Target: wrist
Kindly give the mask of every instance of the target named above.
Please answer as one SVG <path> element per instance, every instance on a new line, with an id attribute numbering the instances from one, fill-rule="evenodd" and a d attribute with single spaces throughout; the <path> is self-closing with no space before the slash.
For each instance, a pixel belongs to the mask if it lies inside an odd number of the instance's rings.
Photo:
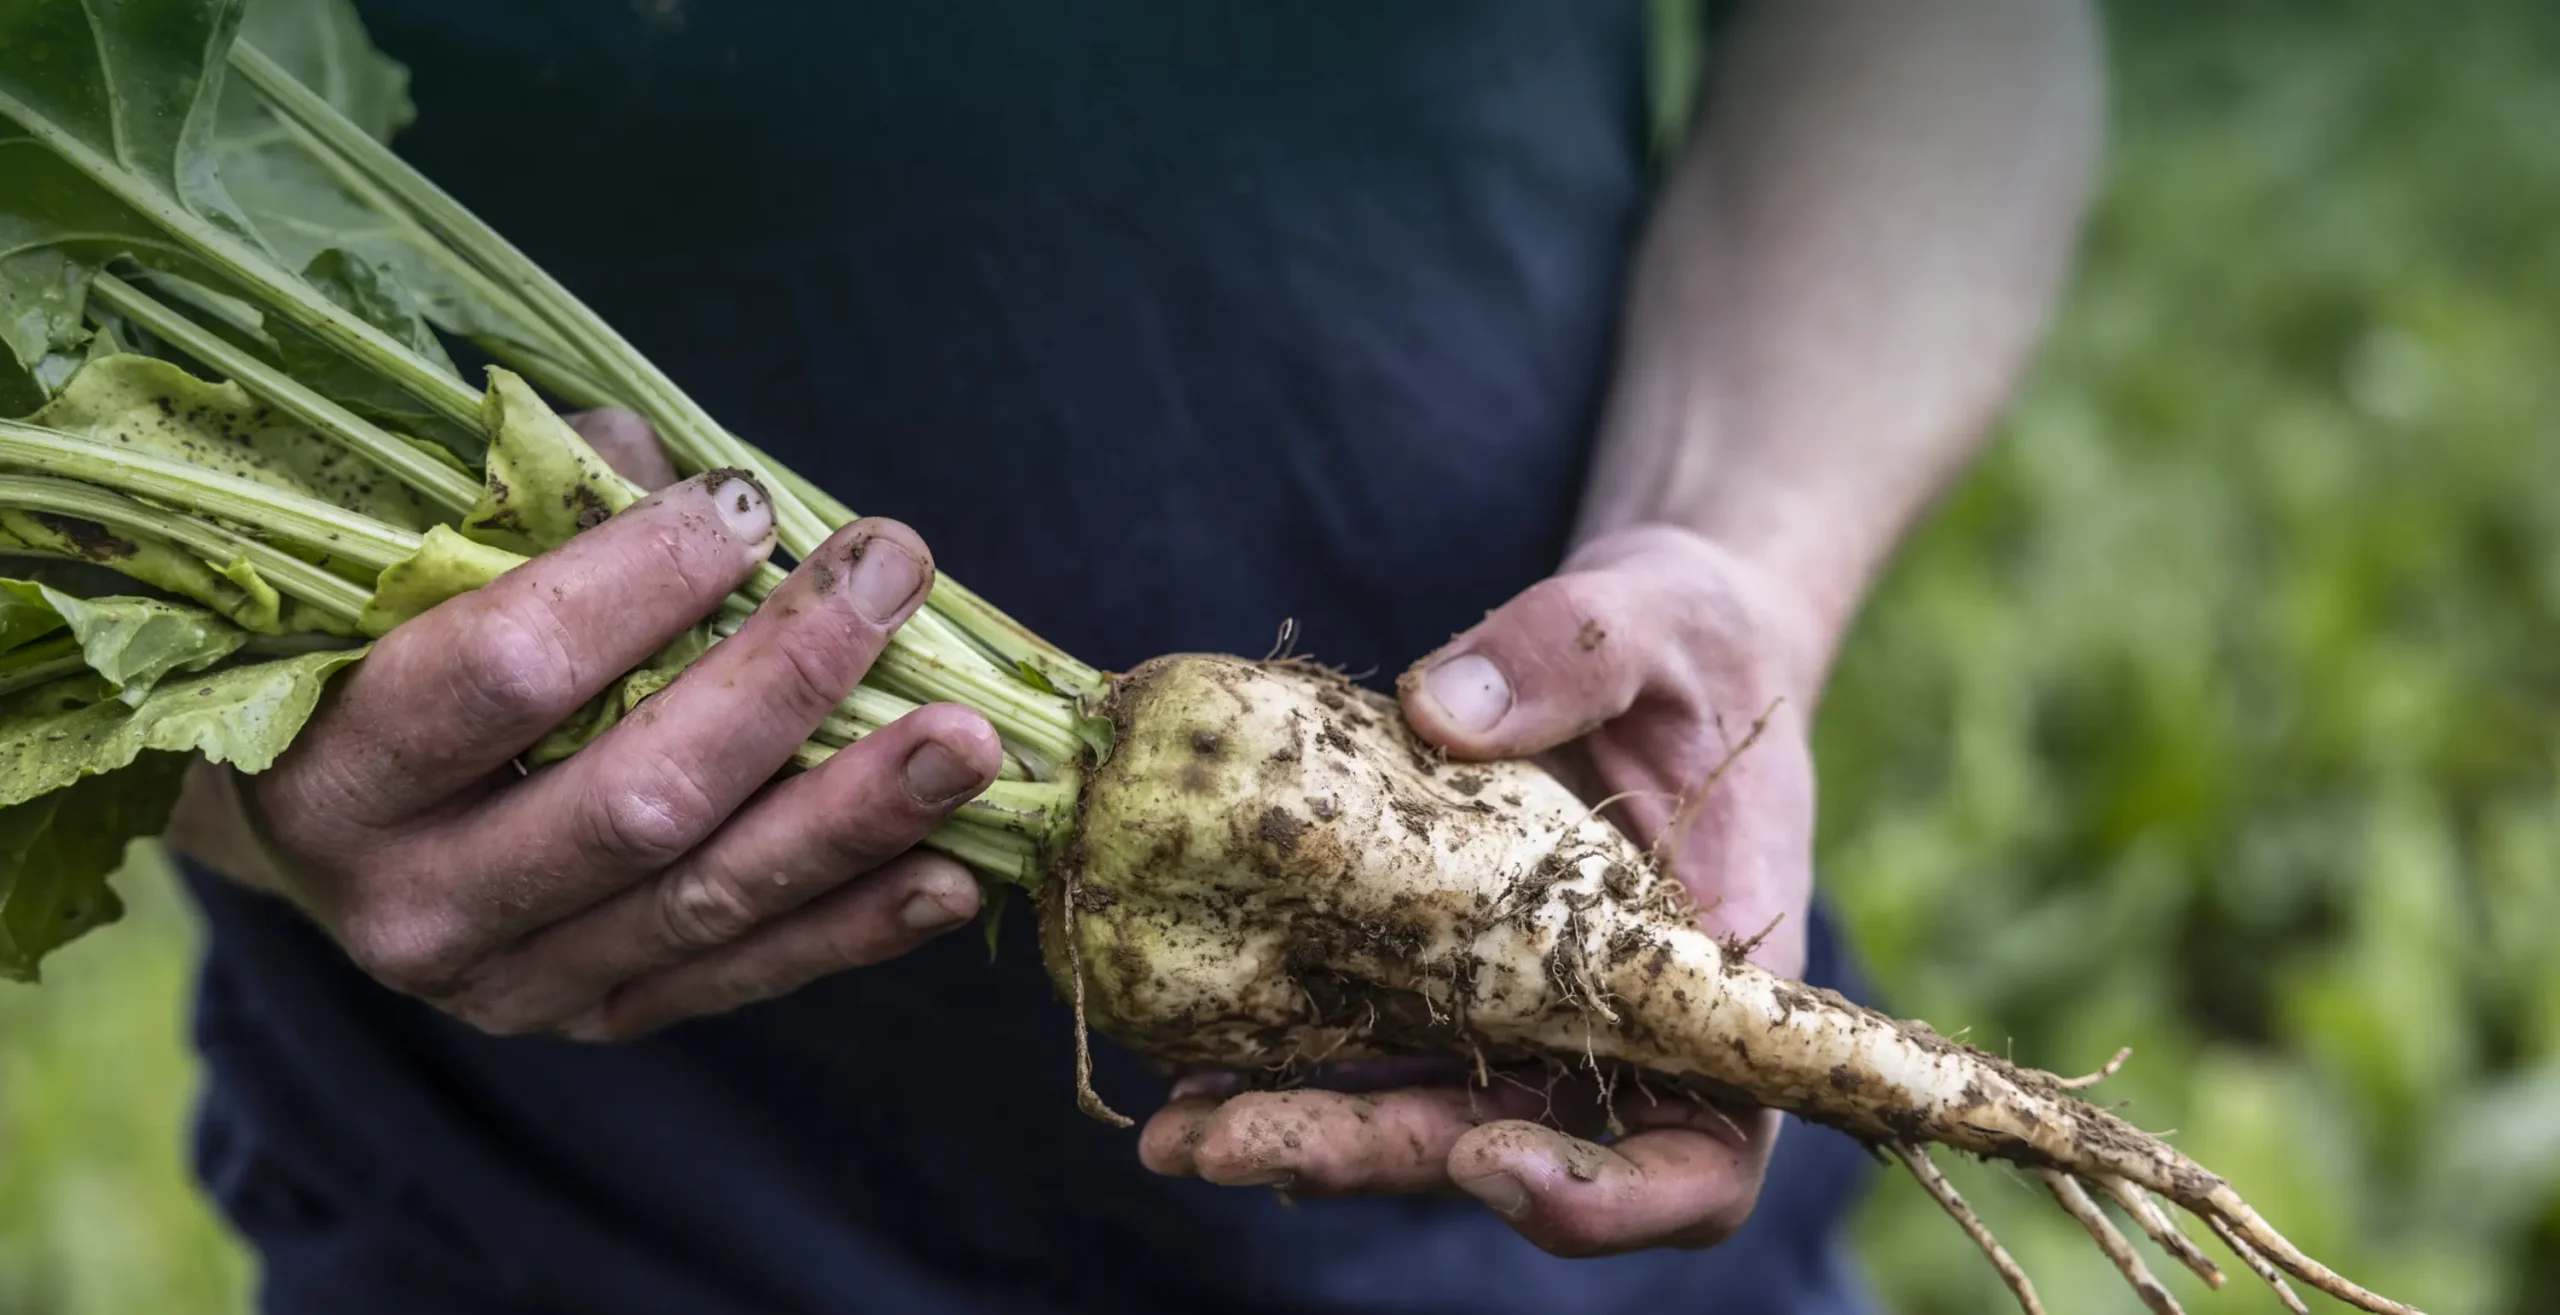
<path id="1" fill-rule="evenodd" d="M 161 841 L 170 851 L 245 887 L 283 896 L 289 893 L 281 868 L 259 836 L 240 791 L 238 774 L 225 765 L 199 760 L 191 765 Z"/>

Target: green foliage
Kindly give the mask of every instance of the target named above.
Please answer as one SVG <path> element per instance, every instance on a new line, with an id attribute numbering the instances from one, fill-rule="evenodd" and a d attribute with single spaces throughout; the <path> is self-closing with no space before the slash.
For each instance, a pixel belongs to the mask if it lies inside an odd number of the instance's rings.
<path id="1" fill-rule="evenodd" d="M 483 410 L 488 445 L 483 495 L 463 520 L 461 532 L 478 542 L 528 556 L 561 544 L 635 502 L 639 495 L 530 386 L 511 372 L 493 368 Z"/>
<path id="2" fill-rule="evenodd" d="M 227 81 L 213 147 L 222 177 L 263 239 L 285 265 L 306 271 L 324 256 L 360 264 L 379 273 L 360 276 L 415 307 L 384 305 L 372 321 L 388 329 L 417 312 L 455 336 L 503 341 L 558 353 L 567 352 L 519 299 L 462 260 L 358 174 L 336 165 L 267 108 L 241 79 Z M 347 0 L 249 0 L 240 35 L 375 140 L 386 140 L 413 117 L 406 69 L 373 47 Z M 413 345 L 442 357 L 441 348 L 412 338 Z"/>
<path id="3" fill-rule="evenodd" d="M 421 531 L 437 519 L 418 494 L 334 440 L 314 432 L 256 400 L 236 382 L 210 383 L 170 361 L 119 353 L 88 362 L 28 423 L 173 459 L 291 493 L 300 493 L 397 528 Z M 370 571 L 354 575 L 369 582 Z"/>
<path id="4" fill-rule="evenodd" d="M 0 12 L 0 157 L 9 160 L 10 184 L 0 222 L 0 283 L 15 294 L 43 288 L 48 295 L 19 302 L 8 341 L 18 365 L 33 370 L 35 353 L 81 340 L 81 297 L 88 264 L 120 251 L 184 274 L 198 269 L 193 257 L 174 251 L 155 219 L 215 238 L 248 232 L 248 225 L 204 161 L 214 116 L 215 87 L 206 80 L 202 52 L 227 42 L 239 19 L 235 7 L 203 0 L 142 0 L 120 5 L 13 5 Z"/>
<path id="5" fill-rule="evenodd" d="M 226 655 L 244 636 L 208 633 L 222 623 L 200 611 L 192 628 L 176 627 L 167 616 L 175 607 L 104 598 L 64 615 L 98 667 L 25 690 L 0 703 L 0 978 L 33 981 L 38 962 L 52 950 L 114 917 L 119 908 L 105 885 L 130 840 L 158 834 L 166 822 L 189 753 L 255 773 L 271 764 L 311 715 L 329 675 L 361 657 L 362 649 L 340 649 L 245 663 L 146 687 L 136 683 Z M 119 626 L 100 619 L 134 615 L 147 607 L 152 616 Z M 169 641 L 174 630 L 193 643 L 182 647 Z"/>
<path id="6" fill-rule="evenodd" d="M 2000 444 L 1899 561 L 1852 644 L 1819 729 L 1826 809 L 1822 872 L 1896 1007 L 2042 1066 L 2086 1069 L 2130 1043 L 2131 1066 L 2099 1091 L 2227 1177 L 2307 1249 L 2438 1315 L 2545 1309 L 2560 1231 L 2560 877 L 2560 166 L 2556 24 L 2526 5 L 2371 5 L 2123 8 L 2115 25 L 2117 141 L 2076 286 Z M 1896 1183 L 1876 1193 L 1864 1227 L 1871 1274 L 1895 1311 L 1971 1315 L 2007 1304 L 1990 1272 L 1921 1196 Z M 2061 1309 L 2138 1311 L 2076 1228 L 2007 1174 L 1976 1168 L 1958 1180 Z M 2264 1309 L 2263 1292 L 2215 1298 L 2161 1266 L 2191 1309 Z"/>

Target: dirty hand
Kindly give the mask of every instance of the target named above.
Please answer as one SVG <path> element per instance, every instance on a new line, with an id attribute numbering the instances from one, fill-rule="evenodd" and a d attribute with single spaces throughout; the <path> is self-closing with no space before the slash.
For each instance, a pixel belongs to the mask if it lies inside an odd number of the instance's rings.
<path id="1" fill-rule="evenodd" d="M 739 630 L 579 754 L 526 774 L 517 757 L 596 694 L 716 608 L 775 548 L 772 507 L 752 481 L 717 473 L 672 484 L 556 549 L 391 631 L 337 685 L 321 710 L 274 768 L 253 778 L 200 767 L 170 838 L 185 853 L 300 904 L 370 976 L 496 1034 L 556 1031 L 580 1039 L 617 1039 L 790 991 L 825 974 L 890 958 L 975 916 L 979 891 L 965 868 L 912 847 L 940 820 L 996 777 L 1001 753 L 995 733 L 976 712 L 946 704 L 922 708 L 801 775 L 770 783 L 817 724 L 852 688 L 931 587 L 932 559 L 912 529 L 875 518 L 844 527 L 805 560 Z M 578 425 L 626 475 L 661 484 L 673 475 L 636 417 L 596 412 Z"/>
<path id="2" fill-rule="evenodd" d="M 1803 971 L 1814 795 L 1806 725 L 1811 626 L 1775 582 L 1694 533 L 1653 524 L 1592 540 L 1548 580 L 1538 583 L 1415 667 L 1402 684 L 1403 709 L 1416 730 L 1457 759 L 1542 756 L 1546 764 L 1646 844 L 1672 830 L 1660 849 L 1715 933 L 1755 942 L 1754 960 L 1790 977 Z M 1557 1084 L 1534 1072 L 1471 1090 L 1445 1066 L 1425 1085 L 1235 1094 L 1232 1074 L 1189 1075 L 1144 1130 L 1140 1154 L 1152 1170 L 1228 1184 L 1276 1185 L 1301 1196 L 1465 1190 L 1546 1251 L 1577 1256 L 1716 1244 L 1734 1233 L 1754 1208 L 1779 1124 L 1773 1112 L 1716 1108 L 1620 1086 L 1605 1102 L 1584 1078 Z M 1611 1113 L 1625 1132 L 1603 1145 L 1565 1130 L 1596 1132 Z"/>

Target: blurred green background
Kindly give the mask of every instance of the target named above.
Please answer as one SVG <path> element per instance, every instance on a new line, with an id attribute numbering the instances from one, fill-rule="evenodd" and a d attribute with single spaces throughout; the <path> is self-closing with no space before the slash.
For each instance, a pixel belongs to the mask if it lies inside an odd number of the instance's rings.
<path id="1" fill-rule="evenodd" d="M 1880 589 L 1822 711 L 1823 873 L 1895 1008 L 2038 1064 L 2081 1070 L 2130 1043 L 2136 1058 L 2102 1093 L 2230 1178 L 2307 1248 L 2440 1315 L 2526 1315 L 2560 1298 L 2560 847 L 2560 8 L 2528 3 L 2154 4 L 2112 13 L 2114 136 L 2104 189 L 2074 289 L 2000 445 L 1929 523 Z M 185 1183 L 181 1144 L 193 1070 L 183 1045 L 183 998 L 195 928 L 162 870 L 146 862 L 124 880 L 132 918 L 50 962 L 46 988 L 0 990 L 0 1312 L 133 1315 L 243 1310 L 252 1271 Z M 1991 1272 L 1919 1192 L 1887 1182 L 1861 1222 L 1872 1277 L 1896 1311 L 1966 1315 L 2007 1307 Z M 1955 1176 L 2060 1310 L 2139 1310 L 2083 1236 L 2009 1172 L 1963 1165 Z M 2275 1310 L 2245 1279 L 2217 1299 L 2177 1271 L 2168 1282 L 2197 1309 Z"/>

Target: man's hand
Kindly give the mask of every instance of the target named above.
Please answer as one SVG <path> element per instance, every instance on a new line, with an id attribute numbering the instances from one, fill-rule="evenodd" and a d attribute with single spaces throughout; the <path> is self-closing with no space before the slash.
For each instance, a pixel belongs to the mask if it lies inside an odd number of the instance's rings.
<path id="1" fill-rule="evenodd" d="M 489 1031 L 614 1039 L 787 992 L 829 973 L 897 956 L 977 913 L 977 884 L 959 864 L 912 848 L 934 825 L 996 777 L 1001 751 L 994 730 L 975 712 L 948 704 L 922 708 L 802 774 L 768 785 L 822 718 L 850 691 L 931 586 L 932 559 L 915 533 L 897 522 L 864 519 L 837 532 L 801 564 L 744 626 L 578 755 L 527 774 L 515 759 L 598 692 L 717 607 L 774 549 L 773 514 L 762 490 L 732 475 L 677 482 L 555 550 L 394 630 L 348 673 L 285 757 L 259 776 L 199 775 L 172 841 L 229 872 L 295 899 L 375 978 Z M 657 483 L 672 475 L 637 418 L 595 414 L 579 426 L 627 475 Z"/>
<path id="2" fill-rule="evenodd" d="M 1647 525 L 1592 541 L 1551 578 L 1527 590 L 1415 668 L 1402 685 L 1404 711 L 1418 732 L 1459 759 L 1538 756 L 1593 801 L 1614 798 L 1610 815 L 1641 842 L 1659 844 L 1714 932 L 1756 941 L 1755 960 L 1778 973 L 1802 972 L 1814 797 L 1802 684 L 1811 678 L 1813 633 L 1783 594 L 1749 565 L 1688 531 Z M 1610 1102 L 1626 1134 L 1603 1146 L 1568 1133 L 1600 1122 L 1597 1095 L 1586 1088 L 1549 1093 L 1534 1073 L 1526 1084 L 1411 1086 L 1379 1091 L 1304 1090 L 1222 1097 L 1226 1080 L 1214 1074 L 1187 1079 L 1142 1135 L 1141 1156 L 1153 1170 L 1225 1183 L 1281 1185 L 1298 1194 L 1413 1193 L 1456 1187 L 1478 1197 L 1532 1242 L 1561 1255 L 1597 1255 L 1661 1246 L 1709 1246 L 1731 1236 L 1753 1209 L 1778 1127 L 1775 1114 L 1657 1100 L 1622 1086 Z"/>

